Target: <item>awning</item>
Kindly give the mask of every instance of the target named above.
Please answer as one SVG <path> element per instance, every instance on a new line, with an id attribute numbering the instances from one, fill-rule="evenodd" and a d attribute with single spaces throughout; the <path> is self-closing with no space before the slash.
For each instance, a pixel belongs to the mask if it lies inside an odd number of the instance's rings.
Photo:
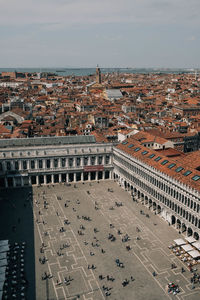
<path id="1" fill-rule="evenodd" d="M 200 242 L 198 241 L 194 243 L 193 242 L 193 246 L 199 250 L 200 250 Z"/>
<path id="2" fill-rule="evenodd" d="M 185 240 L 190 243 L 192 243 L 196 242 L 196 238 L 195 240 L 191 235 L 190 237 L 186 237 Z"/>
<path id="3" fill-rule="evenodd" d="M 2 266 L 1 268 L 0 266 L 0 274 L 7 272 L 6 271 L 6 266 Z"/>
<path id="4" fill-rule="evenodd" d="M 186 252 L 188 252 L 194 250 L 194 249 L 191 245 L 187 244 L 188 245 L 182 245 L 181 248 Z"/>
<path id="5" fill-rule="evenodd" d="M 0 260 L 5 259 L 7 256 L 6 252 L 2 252 L 4 253 L 0 253 Z"/>
<path id="6" fill-rule="evenodd" d="M 177 244 L 175 245 L 181 246 L 179 245 L 184 245 L 187 243 L 182 239 L 177 239 L 173 241 Z"/>
<path id="7" fill-rule="evenodd" d="M 1 281 L 0 284 L 0 297 L 1 295 L 1 291 L 3 291 L 4 282 Z M 3 297 L 0 298 L 1 300 L 2 298 Z M 3 295 L 3 292 L 2 293 Z"/>
<path id="8" fill-rule="evenodd" d="M 0 246 L 0 253 L 9 251 L 9 246 L 7 245 L 3 246 Z"/>
<path id="9" fill-rule="evenodd" d="M 8 240 L 0 240 L 0 247 L 6 245 L 8 245 Z"/>
<path id="10" fill-rule="evenodd" d="M 3 274 L 0 274 L 0 282 L 4 281 L 3 282 L 6 280 L 5 279 L 5 273 L 1 273 Z"/>
<path id="11" fill-rule="evenodd" d="M 200 252 L 196 250 L 192 250 L 194 251 L 190 251 L 188 254 L 193 258 L 197 258 L 200 257 Z"/>
<path id="12" fill-rule="evenodd" d="M 7 266 L 7 259 L 4 259 L 0 260 L 0 267 L 3 266 Z"/>

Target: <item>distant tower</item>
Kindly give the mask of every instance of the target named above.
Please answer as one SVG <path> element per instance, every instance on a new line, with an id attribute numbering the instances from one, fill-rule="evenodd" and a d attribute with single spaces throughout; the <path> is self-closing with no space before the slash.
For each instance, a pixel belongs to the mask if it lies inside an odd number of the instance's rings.
<path id="1" fill-rule="evenodd" d="M 196 82 L 197 78 L 197 71 L 196 69 L 194 73 L 195 78 L 194 78 Z"/>
<path id="2" fill-rule="evenodd" d="M 97 64 L 96 71 L 96 82 L 99 84 L 101 84 L 101 71 L 99 67 L 98 66 Z"/>

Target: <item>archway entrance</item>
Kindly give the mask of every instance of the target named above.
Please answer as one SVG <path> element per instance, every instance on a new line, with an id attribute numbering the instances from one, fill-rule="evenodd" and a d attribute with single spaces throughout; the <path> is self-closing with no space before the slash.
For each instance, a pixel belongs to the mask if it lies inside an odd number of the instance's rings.
<path id="1" fill-rule="evenodd" d="M 176 222 L 176 220 L 175 216 L 172 215 L 171 219 L 171 223 L 173 226 Z"/>

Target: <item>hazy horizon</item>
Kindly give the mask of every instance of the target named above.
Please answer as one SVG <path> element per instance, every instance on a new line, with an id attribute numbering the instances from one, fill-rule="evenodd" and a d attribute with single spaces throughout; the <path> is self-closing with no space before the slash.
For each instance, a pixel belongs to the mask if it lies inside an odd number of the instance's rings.
<path id="1" fill-rule="evenodd" d="M 196 0 L 106 0 L 54 0 L 0 0 L 0 37 L 1 41 L 0 54 L 0 67 L 5 68 L 28 68 L 61 68 L 65 65 L 69 65 L 73 68 L 89 68 L 94 67 L 98 64 L 110 68 L 200 68 L 199 58 L 200 40 L 199 32 L 200 22 L 199 14 L 200 8 L 200 1 Z"/>

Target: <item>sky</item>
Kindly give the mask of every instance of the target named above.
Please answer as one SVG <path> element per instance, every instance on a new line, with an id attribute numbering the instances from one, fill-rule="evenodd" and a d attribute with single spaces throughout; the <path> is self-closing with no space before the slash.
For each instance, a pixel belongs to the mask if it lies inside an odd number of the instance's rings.
<path id="1" fill-rule="evenodd" d="M 200 0 L 0 0 L 0 68 L 13 67 L 50 67 L 94 67 L 98 64 L 101 67 L 164 68 L 200 68 L 199 56 L 200 52 Z"/>

